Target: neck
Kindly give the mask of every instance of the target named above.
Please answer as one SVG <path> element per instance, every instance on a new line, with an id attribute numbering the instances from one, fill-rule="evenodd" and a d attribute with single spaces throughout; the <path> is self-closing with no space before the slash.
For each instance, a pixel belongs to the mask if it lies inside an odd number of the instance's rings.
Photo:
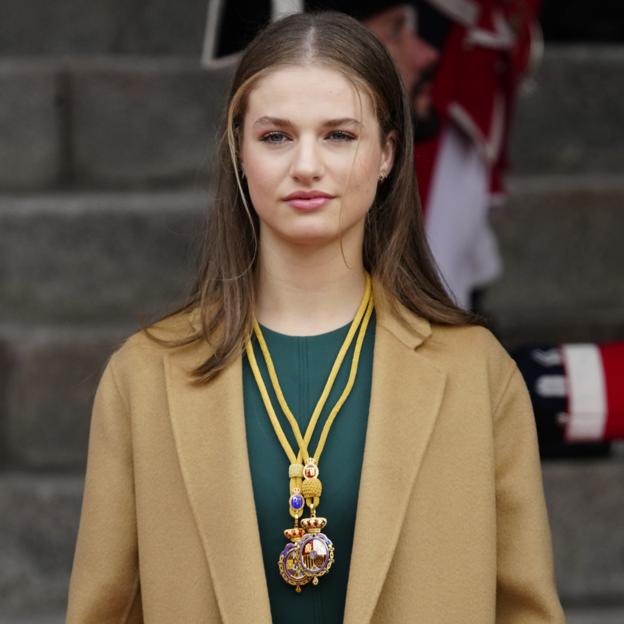
<path id="1" fill-rule="evenodd" d="M 327 332 L 347 324 L 353 319 L 363 296 L 365 284 L 365 273 L 360 252 L 345 260 L 339 246 L 320 249 L 295 249 L 273 245 L 269 247 L 261 245 L 256 280 L 256 318 L 263 325 L 275 331 L 290 335 L 313 335 Z"/>

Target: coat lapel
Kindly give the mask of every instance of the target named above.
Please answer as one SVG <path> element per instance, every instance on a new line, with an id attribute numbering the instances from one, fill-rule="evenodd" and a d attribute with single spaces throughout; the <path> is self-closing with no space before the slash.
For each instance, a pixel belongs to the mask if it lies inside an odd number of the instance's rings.
<path id="1" fill-rule="evenodd" d="M 237 359 L 209 385 L 191 385 L 187 372 L 205 360 L 210 353 L 204 342 L 204 346 L 172 352 L 166 356 L 166 377 L 171 421 L 182 474 L 208 563 L 223 622 L 247 622 L 270 623 L 271 616 L 254 501 L 245 432 L 241 359 Z"/>
<path id="2" fill-rule="evenodd" d="M 358 501 L 354 539 L 344 619 L 345 624 L 360 624 L 370 622 L 395 550 L 414 483 L 436 421 L 444 390 L 446 375 L 429 362 L 417 349 L 432 331 L 427 321 L 405 313 L 406 323 L 402 323 L 394 312 L 390 310 L 378 287 L 375 291 L 377 326 L 375 342 L 371 399 Z"/>

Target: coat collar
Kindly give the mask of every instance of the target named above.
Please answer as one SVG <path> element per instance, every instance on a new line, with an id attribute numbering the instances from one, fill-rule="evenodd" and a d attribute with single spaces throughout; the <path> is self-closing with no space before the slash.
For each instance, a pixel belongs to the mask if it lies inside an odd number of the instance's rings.
<path id="1" fill-rule="evenodd" d="M 431 324 L 425 319 L 412 313 L 389 295 L 377 278 L 373 277 L 372 282 L 373 294 L 378 327 L 384 327 L 408 348 L 416 348 L 429 338 L 432 332 Z"/>
<path id="2" fill-rule="evenodd" d="M 182 475 L 206 556 L 223 621 L 271 622 L 270 606 L 264 570 L 247 447 L 243 405 L 242 360 L 238 357 L 213 381 L 202 387 L 189 382 L 188 371 L 203 362 L 210 354 L 208 344 L 168 352 L 164 359 L 171 422 Z M 413 486 L 438 414 L 445 384 L 445 373 L 433 365 L 417 348 L 432 334 L 429 323 L 398 306 L 394 308 L 378 283 L 374 283 L 377 327 L 374 350 L 372 388 L 344 619 L 345 624 L 370 622 L 396 547 Z"/>

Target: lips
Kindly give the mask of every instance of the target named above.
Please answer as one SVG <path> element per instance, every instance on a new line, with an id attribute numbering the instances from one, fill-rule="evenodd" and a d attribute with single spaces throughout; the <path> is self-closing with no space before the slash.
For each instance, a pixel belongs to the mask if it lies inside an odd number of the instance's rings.
<path id="1" fill-rule="evenodd" d="M 299 191 L 292 193 L 283 199 L 290 205 L 290 206 L 299 210 L 312 210 L 317 209 L 323 206 L 333 199 L 335 196 L 329 194 L 321 191 L 313 191 Z"/>

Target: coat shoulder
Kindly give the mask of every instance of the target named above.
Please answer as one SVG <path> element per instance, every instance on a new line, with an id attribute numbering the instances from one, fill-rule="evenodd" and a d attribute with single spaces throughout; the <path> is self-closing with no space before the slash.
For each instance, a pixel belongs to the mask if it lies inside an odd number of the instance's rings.
<path id="1" fill-rule="evenodd" d="M 496 394 L 505 387 L 511 376 L 517 369 L 515 362 L 491 331 L 484 327 L 475 325 L 453 326 L 432 325 L 432 334 L 423 346 L 424 352 L 456 379 L 461 379 L 469 383 L 473 380 L 487 378 L 491 391 Z"/>
<path id="2" fill-rule="evenodd" d="M 137 331 L 125 339 L 111 357 L 115 362 L 116 367 L 136 372 L 148 369 L 154 364 L 160 365 L 165 355 L 186 348 L 192 348 L 200 339 L 184 344 L 184 340 L 190 340 L 193 336 L 197 336 L 197 327 L 195 323 L 195 313 L 186 311 L 176 313 Z"/>
<path id="3" fill-rule="evenodd" d="M 494 359 L 502 363 L 512 360 L 503 346 L 490 330 L 485 327 L 477 325 L 468 325 L 450 326 L 433 324 L 431 336 L 429 340 L 430 346 L 439 349 L 450 356 L 458 355 L 464 358 L 471 357 Z"/>

